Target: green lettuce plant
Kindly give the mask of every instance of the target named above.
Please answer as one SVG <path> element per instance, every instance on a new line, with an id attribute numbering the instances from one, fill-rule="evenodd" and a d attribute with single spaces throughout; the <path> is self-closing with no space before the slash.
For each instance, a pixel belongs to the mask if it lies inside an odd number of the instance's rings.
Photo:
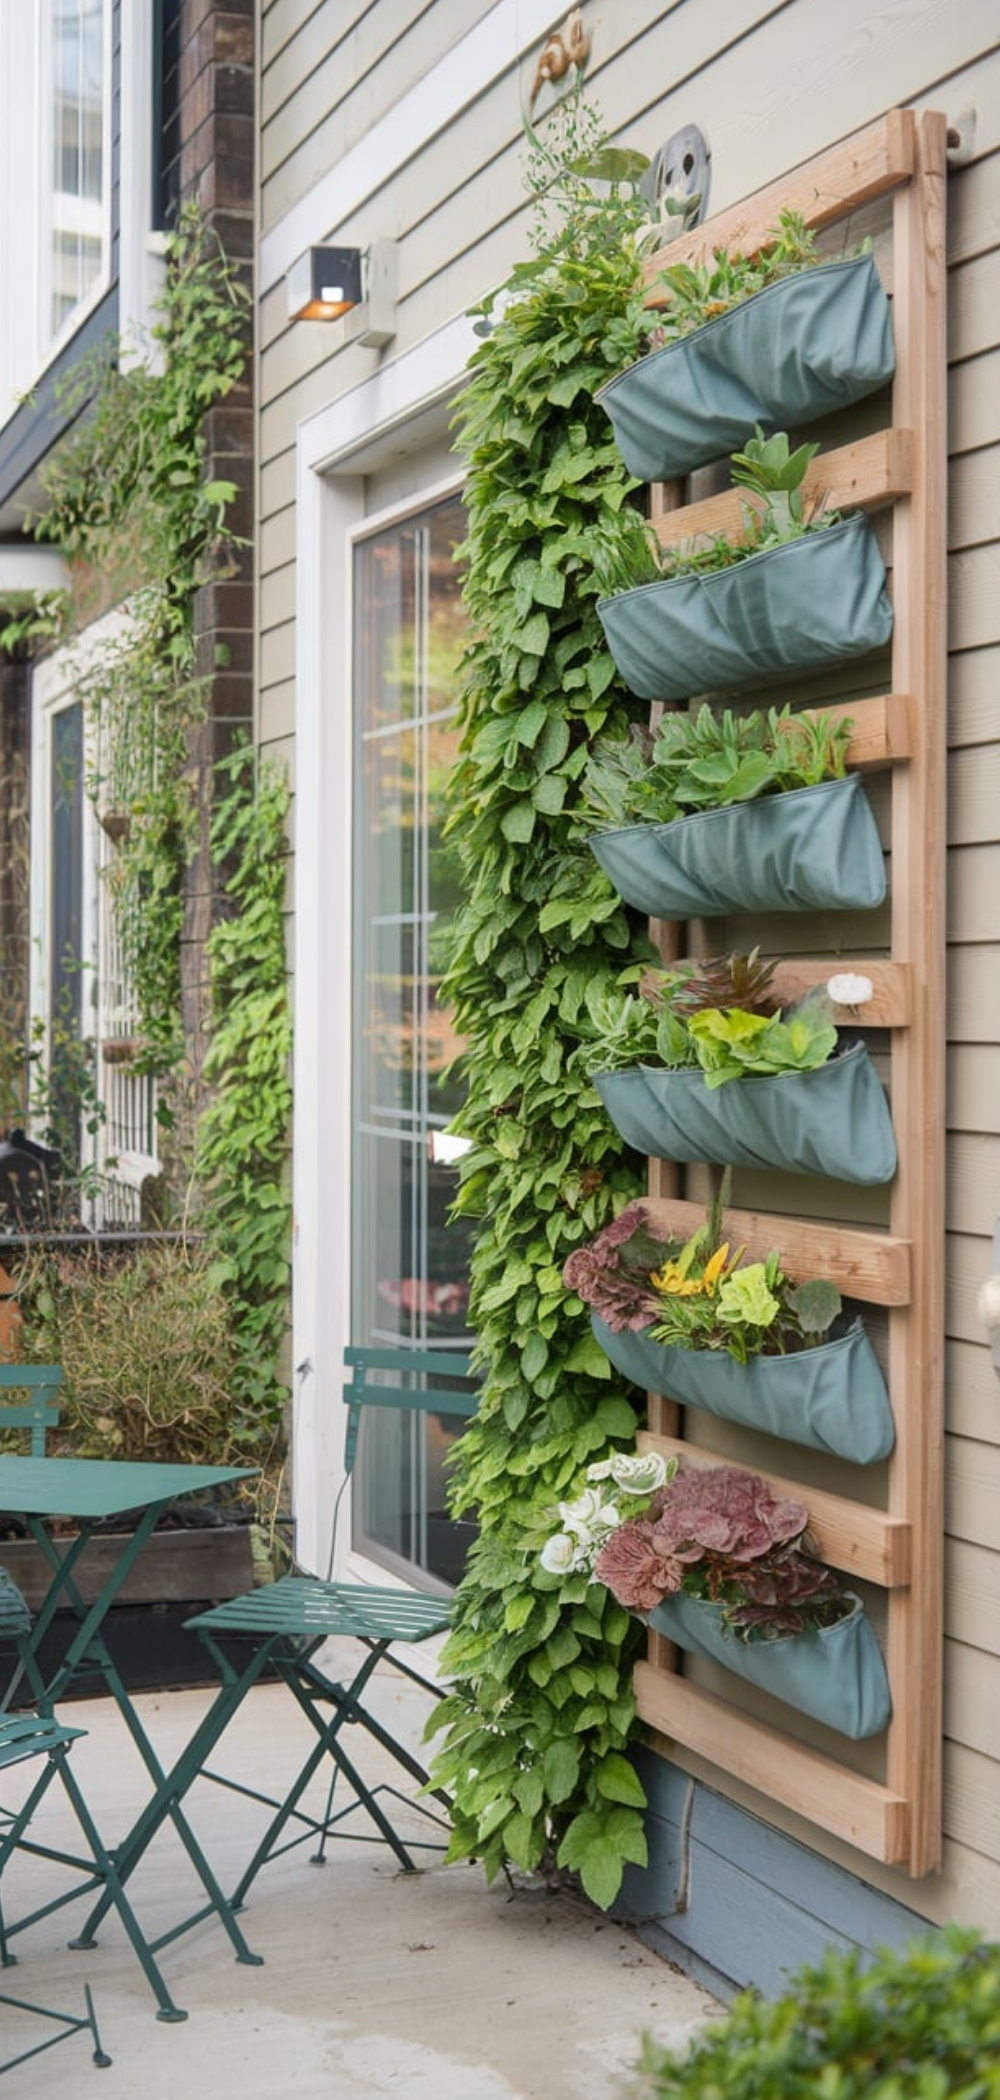
<path id="1" fill-rule="evenodd" d="M 745 1076 L 777 1076 L 786 1072 L 815 1070 L 833 1056 L 839 1038 L 829 1015 L 829 997 L 823 992 L 809 994 L 785 1015 L 772 1009 L 766 988 L 774 965 L 760 965 L 755 951 L 750 956 L 725 958 L 733 991 L 733 1004 L 720 1003 L 717 977 L 705 979 L 704 966 L 687 964 L 670 971 L 645 970 L 638 994 L 623 984 L 595 992 L 589 1003 L 594 1036 L 582 1049 L 583 1062 L 591 1072 L 625 1069 L 638 1063 L 674 1069 L 700 1068 L 711 1090 Z M 744 983 L 747 1005 L 738 1004 L 740 982 Z"/>
<path id="2" fill-rule="evenodd" d="M 697 534 L 673 546 L 662 547 L 650 523 L 631 507 L 613 524 L 605 522 L 593 532 L 591 543 L 594 570 L 602 597 L 610 596 L 651 582 L 727 569 L 751 557 L 837 522 L 841 513 L 826 509 L 823 494 L 808 503 L 803 488 L 804 476 L 819 444 L 806 442 L 791 452 L 787 433 L 778 432 L 766 439 L 759 425 L 743 452 L 731 455 L 732 481 L 747 493 L 740 503 L 742 525 L 738 533 Z"/>
<path id="3" fill-rule="evenodd" d="M 602 738 L 592 752 L 584 782 L 586 818 L 597 825 L 621 828 L 637 822 L 668 823 L 694 812 L 723 807 L 843 778 L 852 720 L 828 715 L 794 714 L 789 706 L 738 714 L 702 703 L 695 711 L 667 710 L 654 733 L 634 723 L 627 739 Z"/>

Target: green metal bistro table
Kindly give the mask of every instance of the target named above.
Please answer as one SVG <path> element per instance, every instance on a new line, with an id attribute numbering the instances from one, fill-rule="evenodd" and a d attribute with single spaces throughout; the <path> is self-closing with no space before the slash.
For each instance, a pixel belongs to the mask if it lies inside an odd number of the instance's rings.
<path id="1" fill-rule="evenodd" d="M 0 1456 L 0 1512 L 21 1514 L 51 1570 L 51 1580 L 33 1626 L 25 1667 L 32 1701 L 40 1713 L 51 1714 L 78 1674 L 101 1675 L 151 1778 L 151 1803 L 163 1801 L 157 1825 L 169 1817 L 208 1899 L 199 1916 L 217 1915 L 242 1963 L 260 1963 L 248 1947 L 227 1900 L 183 1812 L 176 1790 L 167 1788 L 166 1776 L 103 1636 L 102 1626 L 129 1572 L 144 1549 L 165 1507 L 180 1497 L 232 1483 L 255 1469 L 61 1458 Z M 102 1908 L 115 1907 L 156 1999 L 161 2020 L 182 2020 L 187 2014 L 175 2005 L 155 1956 L 177 1934 L 168 1931 L 155 1940 L 147 1939 L 124 1892 L 129 1839 L 104 1852 L 105 1865 L 66 1854 L 45 1853 L 86 1876 L 80 1883 L 6 1928 L 8 1937 L 101 1884 Z M 88 1605 L 80 1595 L 75 1573 L 99 1524 L 127 1513 L 131 1525 L 118 1559 L 108 1571 L 97 1598 Z M 41 1642 L 64 1604 L 78 1621 L 62 1655 L 46 1679 L 39 1661 Z M 0 1842 L 0 1874 L 17 1844 L 28 1850 L 16 1829 Z M 48 1527 L 54 1518 L 73 1519 L 74 1535 L 60 1541 Z M 70 1945 L 93 1945 L 86 1926 L 83 1937 Z M 7 1704 L 16 1691 L 17 1679 L 7 1694 Z"/>

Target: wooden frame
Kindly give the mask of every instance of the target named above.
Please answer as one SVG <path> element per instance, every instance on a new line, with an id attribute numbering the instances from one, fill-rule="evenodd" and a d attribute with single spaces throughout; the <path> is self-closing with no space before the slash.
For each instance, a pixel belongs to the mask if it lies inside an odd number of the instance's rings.
<path id="1" fill-rule="evenodd" d="M 794 1274 L 827 1274 L 850 1296 L 887 1309 L 890 1389 L 898 1440 L 888 1464 L 885 1509 L 775 1477 L 777 1487 L 808 1502 L 821 1551 L 834 1565 L 886 1588 L 887 1662 L 894 1701 L 879 1782 L 765 1724 L 678 1674 L 679 1653 L 657 1635 L 635 1675 L 640 1714 L 658 1734 L 876 1859 L 924 1876 L 940 1863 L 942 1702 L 944 1131 L 944 923 L 946 704 L 945 578 L 946 404 L 944 205 L 947 121 L 942 114 L 897 110 L 676 242 L 644 266 L 650 286 L 663 264 L 696 259 L 716 248 L 759 246 L 786 205 L 819 230 L 879 197 L 891 198 L 893 315 L 897 362 L 888 427 L 817 457 L 808 478 L 836 504 L 892 510 L 892 691 L 853 705 L 852 764 L 892 768 L 890 958 L 849 963 L 874 981 L 875 995 L 850 1024 L 891 1030 L 891 1100 L 900 1160 L 885 1233 L 739 1211 L 726 1217 L 733 1236 L 759 1253 L 780 1245 Z M 731 525 L 739 515 L 734 493 L 685 504 L 683 483 L 653 488 L 651 513 L 662 544 Z M 677 1167 L 652 1161 L 649 1185 L 662 1227 L 688 1234 L 704 1213 L 680 1198 Z M 684 1453 L 686 1463 L 718 1463 L 717 1456 L 679 1438 L 681 1411 L 671 1400 L 652 1396 L 646 1445 Z M 778 979 L 785 1000 L 826 978 L 832 963 L 796 960 L 780 965 Z M 680 927 L 659 921 L 662 952 L 670 960 L 684 950 Z"/>

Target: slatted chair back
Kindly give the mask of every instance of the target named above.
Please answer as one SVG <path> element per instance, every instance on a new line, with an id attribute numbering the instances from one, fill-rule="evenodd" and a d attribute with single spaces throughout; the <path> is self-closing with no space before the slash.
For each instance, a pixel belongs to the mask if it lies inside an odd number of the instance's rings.
<path id="1" fill-rule="evenodd" d="M 30 1430 L 30 1455 L 37 1458 L 45 1456 L 47 1434 L 57 1426 L 59 1418 L 59 1394 L 64 1372 L 60 1365 L 31 1363 L 0 1363 L 0 1430 L 25 1429 Z M 23 1399 L 8 1402 L 7 1393 L 24 1395 Z"/>
<path id="2" fill-rule="evenodd" d="M 470 1355 L 402 1345 L 388 1348 L 345 1347 L 344 1361 L 351 1374 L 342 1391 L 348 1411 L 345 1435 L 345 1470 L 349 1475 L 354 1467 L 362 1408 L 369 1406 L 413 1412 L 424 1411 L 467 1418 L 475 1413 L 478 1402 L 478 1383 L 473 1374 Z"/>

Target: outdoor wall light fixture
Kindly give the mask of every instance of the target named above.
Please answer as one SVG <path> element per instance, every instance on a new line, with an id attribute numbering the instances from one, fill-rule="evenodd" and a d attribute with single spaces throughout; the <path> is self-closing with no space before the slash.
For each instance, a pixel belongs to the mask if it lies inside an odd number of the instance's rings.
<path id="1" fill-rule="evenodd" d="M 356 247 L 320 246 L 307 249 L 286 275 L 287 308 L 290 320 L 336 321 L 354 315 L 345 332 L 349 338 L 375 347 L 390 341 L 395 333 L 396 243 L 382 240 L 366 251 Z"/>

